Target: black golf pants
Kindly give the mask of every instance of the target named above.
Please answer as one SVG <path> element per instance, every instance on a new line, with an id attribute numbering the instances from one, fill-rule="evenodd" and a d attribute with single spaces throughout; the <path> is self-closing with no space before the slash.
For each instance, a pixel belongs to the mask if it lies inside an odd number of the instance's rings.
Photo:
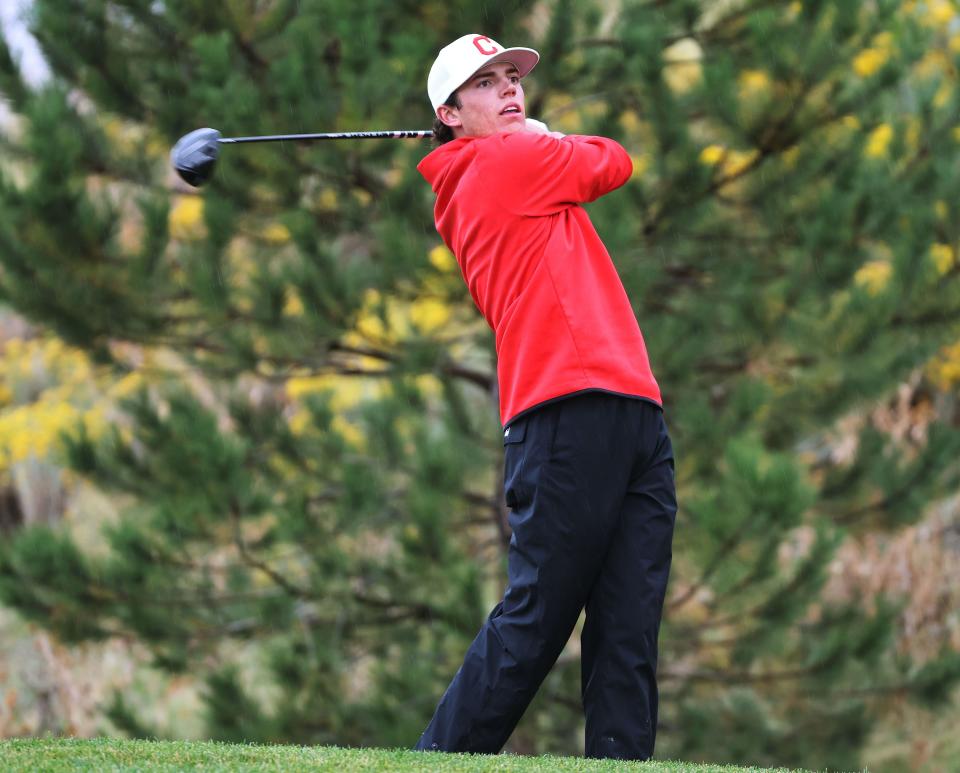
<path id="1" fill-rule="evenodd" d="M 592 391 L 548 404 L 516 419 L 505 432 L 505 491 L 513 532 L 508 551 L 508 587 L 482 627 L 415 749 L 498 754 L 569 638 L 584 606 L 587 618 L 582 635 L 582 695 L 586 724 L 585 752 L 588 757 L 647 759 L 653 754 L 657 721 L 657 638 L 670 565 L 676 505 L 672 448 L 660 408 L 649 402 Z"/>

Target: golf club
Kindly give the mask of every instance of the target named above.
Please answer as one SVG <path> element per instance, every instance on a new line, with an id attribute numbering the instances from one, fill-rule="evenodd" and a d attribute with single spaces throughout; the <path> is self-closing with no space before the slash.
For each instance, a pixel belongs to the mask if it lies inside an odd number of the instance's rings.
<path id="1" fill-rule="evenodd" d="M 225 138 L 217 130 L 210 128 L 201 128 L 184 135 L 174 146 L 171 152 L 171 163 L 178 175 L 191 186 L 198 187 L 202 185 L 212 176 L 219 153 L 221 144 L 260 142 L 362 139 L 418 139 L 432 137 L 432 130 L 395 130 L 258 136 Z"/>

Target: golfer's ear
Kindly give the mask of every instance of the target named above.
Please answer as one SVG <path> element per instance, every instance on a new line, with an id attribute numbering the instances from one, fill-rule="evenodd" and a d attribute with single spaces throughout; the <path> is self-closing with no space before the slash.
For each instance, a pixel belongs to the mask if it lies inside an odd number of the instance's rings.
<path id="1" fill-rule="evenodd" d="M 437 108 L 437 116 L 442 123 L 452 128 L 462 127 L 462 122 L 459 117 L 459 113 L 457 109 L 446 105 L 442 105 Z"/>

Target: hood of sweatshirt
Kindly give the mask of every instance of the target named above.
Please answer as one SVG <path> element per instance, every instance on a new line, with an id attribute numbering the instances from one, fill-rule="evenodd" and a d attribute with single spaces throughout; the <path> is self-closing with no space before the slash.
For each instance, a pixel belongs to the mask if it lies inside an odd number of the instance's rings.
<path id="1" fill-rule="evenodd" d="M 429 154 L 418 164 L 417 169 L 430 185 L 437 197 L 435 212 L 436 220 L 441 220 L 448 203 L 465 171 L 469 168 L 476 156 L 478 150 L 474 147 L 475 137 L 463 137 L 441 145 Z"/>

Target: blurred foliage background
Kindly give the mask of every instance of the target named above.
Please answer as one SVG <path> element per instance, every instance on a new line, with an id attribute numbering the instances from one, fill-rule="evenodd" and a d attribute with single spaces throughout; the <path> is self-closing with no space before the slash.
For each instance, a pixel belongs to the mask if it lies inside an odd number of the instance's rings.
<path id="1" fill-rule="evenodd" d="M 632 180 L 588 209 L 620 271 L 647 339 L 677 452 L 680 511 L 662 641 L 660 757 L 825 769 L 946 770 L 960 757 L 956 679 L 960 676 L 960 431 L 960 281 L 958 212 L 960 11 L 950 0 L 571 0 L 459 2 L 455 0 L 32 0 L 26 18 L 52 73 L 42 84 L 27 82 L 8 43 L 0 48 L 0 88 L 7 110 L 0 145 L 0 734 L 114 734 L 316 744 L 408 746 L 415 742 L 484 616 L 502 592 L 507 540 L 492 335 L 471 304 L 454 259 L 433 230 L 431 193 L 414 168 L 429 146 L 416 140 L 227 148 L 209 187 L 191 190 L 168 169 L 168 149 L 184 132 L 210 125 L 228 135 L 429 127 L 425 77 L 438 48 L 469 30 L 540 50 L 543 62 L 527 80 L 528 113 L 563 131 L 614 136 L 634 157 Z M 576 634 L 507 747 L 516 753 L 582 753 Z"/>

